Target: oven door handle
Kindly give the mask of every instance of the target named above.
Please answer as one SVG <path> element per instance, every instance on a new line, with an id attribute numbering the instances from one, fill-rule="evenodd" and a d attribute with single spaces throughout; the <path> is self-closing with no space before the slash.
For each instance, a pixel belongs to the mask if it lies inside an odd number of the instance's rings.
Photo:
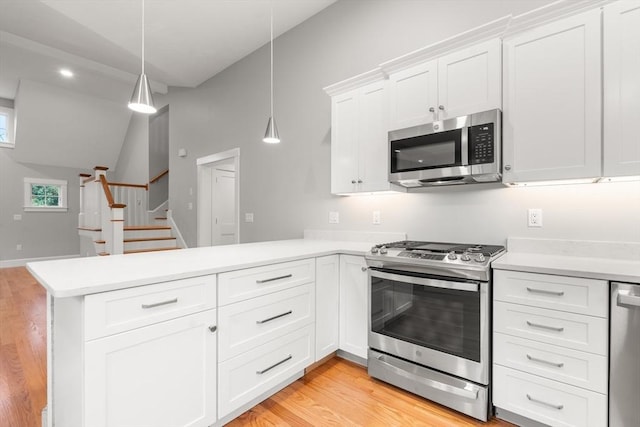
<path id="1" fill-rule="evenodd" d="M 461 388 L 432 379 L 423 377 L 421 377 L 419 381 L 428 386 L 438 390 L 472 400 L 478 400 L 478 388 L 471 389 Z M 385 365 L 399 376 L 407 377 L 408 373 L 402 368 L 393 364 L 393 359 L 389 358 L 384 355 L 378 355 L 376 358 L 378 363 Z"/>
<path id="2" fill-rule="evenodd" d="M 430 287 L 463 291 L 474 292 L 479 292 L 479 283 L 475 282 L 461 282 L 445 280 L 425 278 L 378 271 L 374 269 L 370 269 L 370 273 L 372 277 L 408 283 Z"/>

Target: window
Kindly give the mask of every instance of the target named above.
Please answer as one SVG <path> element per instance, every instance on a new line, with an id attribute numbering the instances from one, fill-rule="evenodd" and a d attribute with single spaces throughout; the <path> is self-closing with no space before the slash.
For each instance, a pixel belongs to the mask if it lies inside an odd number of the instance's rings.
<path id="1" fill-rule="evenodd" d="M 32 178 L 24 178 L 24 211 L 42 211 L 67 212 L 67 181 L 61 180 L 40 179 Z"/>
<path id="2" fill-rule="evenodd" d="M 13 148 L 15 143 L 14 138 L 14 109 L 6 107 L 0 105 L 0 147 L 8 147 Z"/>

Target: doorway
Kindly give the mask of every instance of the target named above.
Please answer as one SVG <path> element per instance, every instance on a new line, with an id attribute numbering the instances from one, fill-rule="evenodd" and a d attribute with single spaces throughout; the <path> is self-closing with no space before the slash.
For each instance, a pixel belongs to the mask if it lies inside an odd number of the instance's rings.
<path id="1" fill-rule="evenodd" d="M 234 149 L 197 159 L 197 243 L 199 247 L 232 244 L 239 243 L 239 148 Z"/>

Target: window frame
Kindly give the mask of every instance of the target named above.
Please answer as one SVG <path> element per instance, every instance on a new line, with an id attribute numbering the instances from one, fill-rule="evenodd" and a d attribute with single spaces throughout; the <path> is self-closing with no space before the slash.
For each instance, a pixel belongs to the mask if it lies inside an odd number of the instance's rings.
<path id="1" fill-rule="evenodd" d="M 24 212 L 68 212 L 67 195 L 68 182 L 64 180 L 46 179 L 38 178 L 24 178 Z M 32 205 L 32 184 L 41 185 L 59 186 L 59 192 L 58 196 L 59 206 L 36 206 Z"/>
<path id="2" fill-rule="evenodd" d="M 7 107 L 0 105 L 0 114 L 5 116 L 7 119 L 7 133 L 8 141 L 6 142 L 0 141 L 0 148 L 15 148 L 15 109 L 13 108 Z"/>

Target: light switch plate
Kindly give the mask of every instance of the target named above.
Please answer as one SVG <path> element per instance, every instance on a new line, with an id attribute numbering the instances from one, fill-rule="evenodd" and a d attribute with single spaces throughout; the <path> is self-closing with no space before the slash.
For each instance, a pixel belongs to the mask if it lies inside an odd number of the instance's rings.
<path id="1" fill-rule="evenodd" d="M 254 214 L 252 213 L 245 213 L 245 222 L 248 223 L 253 223 L 254 221 Z"/>
<path id="2" fill-rule="evenodd" d="M 373 211 L 372 216 L 372 224 L 377 225 L 381 224 L 381 212 L 379 211 Z"/>
<path id="3" fill-rule="evenodd" d="M 329 223 L 332 224 L 338 224 L 339 222 L 339 212 L 335 211 L 330 211 L 329 214 Z"/>

